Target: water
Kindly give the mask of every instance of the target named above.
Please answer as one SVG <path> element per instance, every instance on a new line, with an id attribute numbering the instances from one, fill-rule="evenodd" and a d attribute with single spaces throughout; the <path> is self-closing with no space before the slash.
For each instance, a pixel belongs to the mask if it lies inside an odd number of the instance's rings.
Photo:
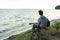
<path id="1" fill-rule="evenodd" d="M 12 9 L 0 9 L 0 40 L 6 39 L 7 38 L 13 35 L 15 35 L 26 31 L 31 29 L 32 27 L 33 26 L 28 24 L 32 22 L 34 22 L 32 23 L 37 22 L 38 17 L 39 19 L 38 9 L 14 9 L 16 10 Z M 44 16 L 46 16 L 50 21 L 56 19 L 60 19 L 60 10 L 45 10 L 44 8 L 43 12 L 44 10 Z"/>

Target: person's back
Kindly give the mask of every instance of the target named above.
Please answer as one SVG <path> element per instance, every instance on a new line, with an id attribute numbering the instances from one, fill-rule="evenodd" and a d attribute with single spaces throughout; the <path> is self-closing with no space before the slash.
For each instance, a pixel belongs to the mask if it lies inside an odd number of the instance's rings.
<path id="1" fill-rule="evenodd" d="M 47 19 L 44 15 L 43 17 L 43 11 L 41 10 L 39 10 L 39 15 L 41 16 L 38 20 L 38 26 L 41 27 L 47 27 L 48 21 L 48 17 Z"/>
<path id="2" fill-rule="evenodd" d="M 38 26 L 43 27 L 47 27 L 47 24 L 48 20 L 45 16 L 41 16 L 38 20 Z"/>

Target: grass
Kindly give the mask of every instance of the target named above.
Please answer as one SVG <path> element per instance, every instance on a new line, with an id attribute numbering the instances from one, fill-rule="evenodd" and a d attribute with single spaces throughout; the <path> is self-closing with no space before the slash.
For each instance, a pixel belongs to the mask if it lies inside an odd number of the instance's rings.
<path id="1" fill-rule="evenodd" d="M 26 40 L 26 37 L 27 39 L 30 35 L 31 37 L 32 31 L 27 31 L 27 32 L 20 34 L 16 35 L 16 37 L 12 40 Z"/>
<path id="2" fill-rule="evenodd" d="M 27 32 L 16 35 L 15 39 L 14 37 L 13 40 L 28 40 L 25 38 L 29 38 L 31 36 L 32 32 L 31 30 L 29 31 L 27 31 Z M 57 22 L 51 25 L 50 26 L 49 28 L 48 26 L 48 30 L 53 31 L 59 31 L 60 27 L 60 22 Z"/>
<path id="3" fill-rule="evenodd" d="M 58 31 L 60 28 L 60 22 L 56 22 L 48 28 L 51 30 L 55 30 L 54 29 Z"/>

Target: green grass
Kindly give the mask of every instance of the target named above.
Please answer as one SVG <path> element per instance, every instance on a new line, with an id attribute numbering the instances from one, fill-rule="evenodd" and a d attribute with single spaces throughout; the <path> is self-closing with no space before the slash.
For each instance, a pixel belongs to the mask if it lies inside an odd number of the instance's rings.
<path id="1" fill-rule="evenodd" d="M 16 37 L 12 40 L 26 40 L 26 38 L 30 37 L 32 33 L 32 31 L 27 31 L 27 32 L 16 35 Z"/>
<path id="2" fill-rule="evenodd" d="M 58 31 L 60 28 L 60 22 L 57 22 L 55 23 L 48 28 L 52 30 L 54 29 Z"/>
<path id="3" fill-rule="evenodd" d="M 27 32 L 16 35 L 15 39 L 14 37 L 13 40 L 26 40 L 27 37 L 28 39 L 31 35 L 32 33 L 31 29 L 30 31 L 27 31 Z M 48 26 L 48 30 L 52 31 L 56 31 L 54 30 L 58 31 L 60 28 L 60 22 L 57 22 L 55 23 L 49 27 Z"/>

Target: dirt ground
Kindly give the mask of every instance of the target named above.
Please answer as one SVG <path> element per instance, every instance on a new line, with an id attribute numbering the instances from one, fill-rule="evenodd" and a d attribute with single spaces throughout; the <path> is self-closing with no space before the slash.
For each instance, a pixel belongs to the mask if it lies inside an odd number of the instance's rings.
<path id="1" fill-rule="evenodd" d="M 39 34 L 39 39 L 36 40 L 60 40 L 60 32 L 56 31 L 54 31 L 44 30 L 42 33 L 42 30 Z M 26 40 L 32 40 L 30 38 L 32 37 L 29 37 L 29 39 L 27 38 Z"/>

